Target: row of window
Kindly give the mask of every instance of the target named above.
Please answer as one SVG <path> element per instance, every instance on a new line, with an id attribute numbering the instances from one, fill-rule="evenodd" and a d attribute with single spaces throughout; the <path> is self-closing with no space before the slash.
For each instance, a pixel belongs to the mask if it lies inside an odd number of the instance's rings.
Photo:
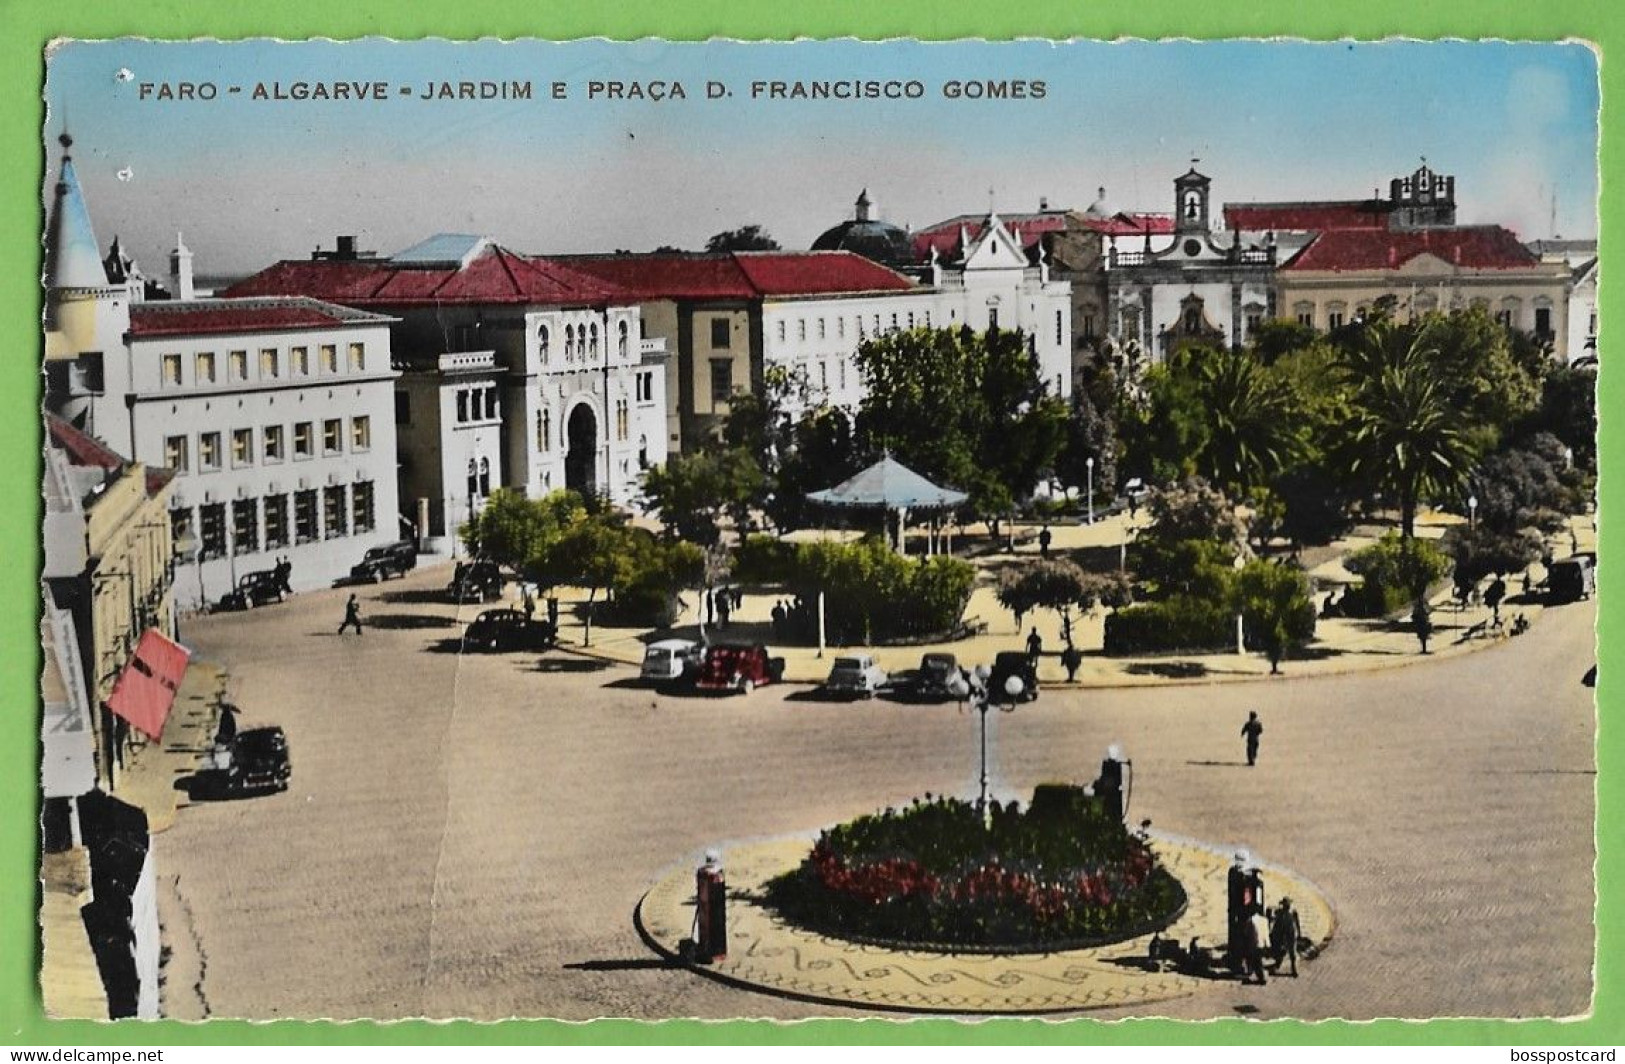
<path id="1" fill-rule="evenodd" d="M 476 421 L 500 419 L 499 389 L 494 386 L 458 389 L 455 395 L 456 413 L 456 423 L 461 424 Z"/>
<path id="2" fill-rule="evenodd" d="M 1500 308 L 1494 314 L 1495 320 L 1507 329 L 1518 328 L 1522 302 L 1513 296 L 1502 300 Z M 1550 307 L 1537 304 L 1534 308 L 1534 332 L 1540 336 L 1549 336 L 1552 332 L 1552 311 Z M 1326 306 L 1326 329 L 1331 330 L 1339 329 L 1347 323 L 1345 303 L 1331 303 Z M 1418 314 L 1431 313 L 1439 308 L 1438 299 L 1430 294 L 1420 294 L 1411 301 L 1411 309 Z M 1316 306 L 1310 302 L 1295 304 L 1294 311 L 1297 322 L 1305 327 L 1314 327 Z M 1355 310 L 1356 320 L 1365 316 L 1370 310 L 1370 303 L 1360 303 Z M 1474 308 L 1489 309 L 1490 303 L 1487 299 L 1476 298 L 1469 303 Z"/>
<path id="3" fill-rule="evenodd" d="M 563 327 L 563 354 L 566 361 L 579 359 L 593 360 L 599 353 L 599 328 L 595 322 L 580 326 L 568 324 Z M 627 322 L 623 320 L 617 323 L 616 334 L 616 348 L 618 357 L 626 359 L 630 351 L 630 330 Z M 538 327 L 537 337 L 540 355 L 544 360 L 550 355 L 552 340 L 552 330 L 545 324 Z"/>
<path id="4" fill-rule="evenodd" d="M 869 318 L 867 329 L 863 315 L 855 315 L 852 319 L 852 331 L 859 340 L 871 335 L 881 335 L 886 331 L 914 328 L 918 325 L 928 328 L 932 326 L 931 312 L 926 308 L 917 319 L 915 312 L 894 312 L 889 315 L 889 328 L 883 322 L 883 314 L 874 314 Z M 812 319 L 813 338 L 821 340 L 829 338 L 829 324 L 824 317 Z M 799 317 L 796 321 L 796 340 L 803 341 L 809 340 L 809 319 Z M 847 318 L 834 317 L 834 339 L 845 339 L 847 335 Z M 777 339 L 782 343 L 788 338 L 788 320 L 780 319 L 776 324 Z M 715 326 L 727 323 L 722 319 L 714 319 L 713 324 L 713 347 L 727 347 L 727 342 L 717 343 Z M 1057 328 L 1061 327 L 1058 313 Z"/>
<path id="5" fill-rule="evenodd" d="M 370 532 L 376 528 L 374 484 L 368 480 L 357 483 L 268 495 L 258 499 L 241 499 L 170 510 L 172 532 L 177 540 L 196 524 L 203 559 L 245 555 Z"/>
<path id="6" fill-rule="evenodd" d="M 221 432 L 204 432 L 197 435 L 197 472 L 212 472 L 222 469 L 226 460 L 223 448 L 227 435 Z M 258 463 L 272 464 L 284 461 L 287 456 L 285 425 L 268 425 L 259 430 Z M 252 428 L 238 428 L 229 432 L 231 468 L 249 467 L 256 464 L 256 431 Z M 165 466 L 183 474 L 193 471 L 190 434 L 164 437 Z M 299 422 L 292 426 L 292 456 L 296 461 L 315 457 L 316 422 Z M 344 418 L 334 418 L 321 421 L 322 455 L 329 456 L 344 453 Z M 370 451 L 370 416 L 360 415 L 349 418 L 349 439 L 351 452 Z"/>
<path id="7" fill-rule="evenodd" d="M 192 385 L 205 386 L 223 383 L 242 383 L 250 380 L 250 353 L 247 349 L 227 350 L 223 366 L 213 351 L 196 352 L 192 357 Z M 258 381 L 309 378 L 313 376 L 310 346 L 293 346 L 285 350 L 268 347 L 258 349 Z M 185 358 L 181 353 L 161 353 L 162 384 L 166 387 L 182 387 Z M 317 345 L 316 365 L 320 375 L 331 376 L 340 373 L 339 351 L 336 344 Z M 356 373 L 364 371 L 366 362 L 365 343 L 353 342 L 346 346 L 345 372 Z"/>

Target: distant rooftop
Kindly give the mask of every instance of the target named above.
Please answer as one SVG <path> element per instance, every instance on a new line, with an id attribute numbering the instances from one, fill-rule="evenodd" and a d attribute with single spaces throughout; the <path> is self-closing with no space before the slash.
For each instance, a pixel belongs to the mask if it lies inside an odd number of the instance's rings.
<path id="1" fill-rule="evenodd" d="M 390 322 L 389 317 L 301 296 L 290 297 L 224 298 L 181 301 L 157 301 L 133 303 L 130 308 L 130 334 L 136 338 L 266 332 Z"/>
<path id="2" fill-rule="evenodd" d="M 488 238 L 474 234 L 438 233 L 391 256 L 388 261 L 399 266 L 450 269 L 463 269 L 492 242 Z"/>

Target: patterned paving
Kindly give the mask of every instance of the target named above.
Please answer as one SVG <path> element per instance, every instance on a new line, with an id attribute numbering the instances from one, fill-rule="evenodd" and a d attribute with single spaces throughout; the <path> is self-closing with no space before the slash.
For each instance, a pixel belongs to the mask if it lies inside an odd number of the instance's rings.
<path id="1" fill-rule="evenodd" d="M 729 953 L 726 960 L 693 970 L 727 983 L 774 994 L 853 1007 L 906 1012 L 1004 1014 L 1067 1012 L 1170 1000 L 1230 983 L 1150 970 L 1145 963 L 1149 935 L 1108 946 L 1054 953 L 1006 956 L 899 951 L 844 941 L 792 927 L 759 903 L 764 883 L 799 863 L 809 847 L 804 838 L 739 845 L 724 854 L 729 886 Z M 1184 943 L 1199 937 L 1205 946 L 1221 945 L 1225 935 L 1225 898 L 1229 855 L 1192 840 L 1153 834 L 1155 852 L 1187 890 L 1188 907 L 1165 935 Z M 694 911 L 692 870 L 684 867 L 671 872 L 647 893 L 638 909 L 639 930 L 653 949 L 675 958 L 679 942 L 690 935 Z M 1330 903 L 1309 883 L 1285 869 L 1264 866 L 1267 901 L 1290 895 L 1317 953 L 1330 942 L 1335 921 Z"/>

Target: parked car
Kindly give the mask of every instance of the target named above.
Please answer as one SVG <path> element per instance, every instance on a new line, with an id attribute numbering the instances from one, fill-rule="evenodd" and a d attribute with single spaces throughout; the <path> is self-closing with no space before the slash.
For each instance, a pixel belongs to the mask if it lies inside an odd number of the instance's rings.
<path id="1" fill-rule="evenodd" d="M 464 646 L 492 651 L 539 650 L 550 648 L 556 643 L 557 633 L 555 626 L 547 621 L 528 617 L 521 611 L 509 608 L 482 611 L 468 626 L 464 635 Z"/>
<path id="2" fill-rule="evenodd" d="M 715 645 L 708 651 L 696 677 L 696 686 L 702 690 L 734 691 L 746 694 L 762 685 L 782 681 L 785 659 L 770 657 L 767 648 L 760 644 L 750 645 Z"/>
<path id="3" fill-rule="evenodd" d="M 190 792 L 196 798 L 230 798 L 288 790 L 291 775 L 291 761 L 285 732 L 280 726 L 269 726 L 237 732 L 231 740 L 213 750 L 192 780 Z"/>
<path id="4" fill-rule="evenodd" d="M 1554 604 L 1567 603 L 1589 598 L 1595 592 L 1595 556 L 1590 554 L 1579 554 L 1553 563 L 1546 580 L 1547 602 Z"/>
<path id="5" fill-rule="evenodd" d="M 908 692 L 910 697 L 922 701 L 940 702 L 949 700 L 953 697 L 949 690 L 949 684 L 961 673 L 955 654 L 940 652 L 930 652 L 922 656 L 921 662 Z"/>
<path id="6" fill-rule="evenodd" d="M 453 602 L 477 601 L 481 603 L 501 599 L 505 580 L 500 568 L 495 562 L 486 560 L 458 563 L 453 578 L 447 587 L 448 595 Z"/>
<path id="7" fill-rule="evenodd" d="M 403 577 L 416 566 L 417 549 L 414 542 L 407 540 L 368 549 L 359 563 L 352 567 L 350 573 L 351 579 L 380 582 L 392 575 Z"/>
<path id="8" fill-rule="evenodd" d="M 888 680 L 887 674 L 870 655 L 836 657 L 824 685 L 824 692 L 830 696 L 854 698 L 872 698 Z"/>
<path id="9" fill-rule="evenodd" d="M 223 610 L 245 610 L 270 603 L 284 602 L 285 595 L 279 575 L 275 570 L 260 570 L 241 575 L 235 588 L 220 599 L 219 608 Z"/>
<path id="10" fill-rule="evenodd" d="M 649 644 L 646 648 L 640 671 L 641 678 L 658 683 L 668 683 L 695 678 L 705 657 L 702 648 L 693 641 L 684 639 L 666 639 Z"/>
<path id="11" fill-rule="evenodd" d="M 1011 676 L 1019 677 L 1023 686 L 1022 692 L 1016 701 L 1032 701 L 1038 697 L 1039 686 L 1035 664 L 1024 651 L 1006 651 L 996 655 L 987 684 L 987 690 L 995 704 L 1008 702 L 1009 697 L 1006 691 L 1006 683 Z"/>

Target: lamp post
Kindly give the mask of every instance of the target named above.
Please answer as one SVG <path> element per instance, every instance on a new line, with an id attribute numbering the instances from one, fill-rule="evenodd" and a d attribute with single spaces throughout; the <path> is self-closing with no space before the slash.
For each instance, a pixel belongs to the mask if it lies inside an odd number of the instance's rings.
<path id="1" fill-rule="evenodd" d="M 966 700 L 970 701 L 980 716 L 980 765 L 978 810 L 985 819 L 986 813 L 989 781 L 987 753 L 987 715 L 997 696 L 1001 694 L 1008 700 L 999 704 L 1007 711 L 1012 711 L 1015 703 L 1025 690 L 1025 684 L 1020 676 L 1012 674 L 1006 678 L 1001 692 L 988 689 L 992 671 L 985 665 L 979 665 L 969 674 L 962 672 L 949 682 L 948 691 L 960 704 L 962 711 Z"/>
<path id="2" fill-rule="evenodd" d="M 1469 511 L 1470 531 L 1476 531 L 1476 510 L 1478 506 L 1478 501 L 1475 495 L 1471 495 L 1467 501 Z"/>
<path id="3" fill-rule="evenodd" d="M 1086 484 L 1088 524 L 1093 526 L 1094 520 L 1093 489 L 1093 471 L 1095 464 L 1095 458 L 1091 455 L 1086 458 Z"/>

